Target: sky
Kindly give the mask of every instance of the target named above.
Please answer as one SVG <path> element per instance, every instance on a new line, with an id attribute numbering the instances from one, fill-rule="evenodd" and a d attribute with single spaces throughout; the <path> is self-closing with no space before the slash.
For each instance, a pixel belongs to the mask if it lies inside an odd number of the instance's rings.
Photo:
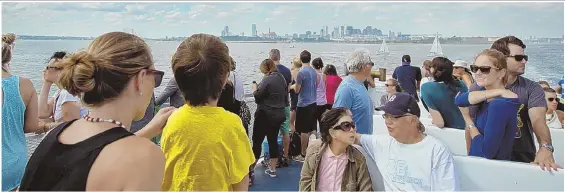
<path id="1" fill-rule="evenodd" d="M 489 3 L 485 2 L 475 3 L 425 3 L 403 2 L 395 3 L 373 2 L 354 3 L 334 2 L 309 3 L 301 2 L 275 3 L 260 2 L 222 3 L 202 2 L 180 3 L 137 3 L 133 2 L 123 3 L 103 2 L 37 3 L 27 2 L 15 3 L 2 3 L 2 33 L 13 32 L 19 35 L 91 36 L 95 37 L 110 31 L 130 31 L 134 29 L 136 34 L 149 38 L 160 38 L 178 36 L 185 37 L 195 33 L 207 33 L 219 36 L 224 26 L 229 26 L 229 31 L 233 33 L 251 35 L 251 24 L 257 24 L 258 34 L 267 33 L 270 29 L 280 35 L 296 33 L 300 34 L 306 31 L 319 32 L 325 25 L 332 31 L 333 27 L 347 25 L 362 29 L 368 26 L 381 29 L 385 35 L 390 31 L 406 34 L 433 34 L 438 33 L 445 37 L 456 36 L 495 36 L 515 35 L 521 37 L 535 36 L 540 37 L 561 37 L 564 33 L 564 2 L 550 3 Z"/>

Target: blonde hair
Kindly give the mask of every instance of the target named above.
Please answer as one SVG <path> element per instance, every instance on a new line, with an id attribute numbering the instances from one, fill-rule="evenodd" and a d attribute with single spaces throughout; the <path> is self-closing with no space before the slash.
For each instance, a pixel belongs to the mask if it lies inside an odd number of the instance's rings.
<path id="1" fill-rule="evenodd" d="M 295 56 L 292 61 L 293 67 L 291 68 L 296 69 L 298 69 L 302 67 L 302 61 L 301 61 L 299 56 Z"/>
<path id="2" fill-rule="evenodd" d="M 475 58 L 475 60 L 480 56 L 487 56 L 490 61 L 492 62 L 494 67 L 499 68 L 499 70 L 506 69 L 507 69 L 507 65 L 506 56 L 501 52 L 495 49 L 485 49 L 479 53 Z M 506 84 L 508 81 L 508 73 L 506 73 L 502 80 L 503 85 L 507 85 Z"/>
<path id="3" fill-rule="evenodd" d="M 140 38 L 132 34 L 121 32 L 110 32 L 98 37 L 88 46 L 87 50 L 81 51 L 61 61 L 57 65 L 63 67 L 60 77 L 59 82 L 63 88 L 73 95 L 80 95 L 84 104 L 88 106 L 94 106 L 99 105 L 108 100 L 114 99 L 121 94 L 127 85 L 130 79 L 142 70 L 148 68 L 153 65 L 152 57 L 148 45 Z"/>

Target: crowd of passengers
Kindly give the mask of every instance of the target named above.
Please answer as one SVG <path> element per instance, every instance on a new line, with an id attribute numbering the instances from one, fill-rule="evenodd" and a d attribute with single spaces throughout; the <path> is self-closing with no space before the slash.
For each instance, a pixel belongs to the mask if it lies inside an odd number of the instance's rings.
<path id="1" fill-rule="evenodd" d="M 334 65 L 324 65 L 322 58 L 313 58 L 306 49 L 292 59 L 290 69 L 281 63 L 280 50 L 272 49 L 258 67 L 264 78 L 250 85 L 257 107 L 253 115 L 244 98 L 244 82 L 235 71 L 236 64 L 227 45 L 217 37 L 206 34 L 195 34 L 181 42 L 171 60 L 172 78 L 161 95 L 154 97 L 154 89 L 161 85 L 165 72 L 156 69 L 149 46 L 138 36 L 122 32 L 109 32 L 98 37 L 85 49 L 75 53 L 57 52 L 46 62 L 39 97 L 29 79 L 15 74 L 10 69 L 16 38 L 14 34 L 2 35 L 2 190 L 49 190 L 64 191 L 104 190 L 245 191 L 253 184 L 256 165 L 262 154 L 261 144 L 266 139 L 268 143 L 269 159 L 264 174 L 277 178 L 277 167 L 284 168 L 294 161 L 303 162 L 299 184 L 299 191 L 413 191 L 460 190 L 452 153 L 441 141 L 426 133 L 420 118 L 431 118 L 433 125 L 442 128 L 465 129 L 468 155 L 494 159 L 538 164 L 543 170 L 556 170 L 561 167 L 555 163 L 549 128 L 563 129 L 562 79 L 554 91 L 545 80 L 538 83 L 523 77 L 528 56 L 524 53 L 526 45 L 514 36 L 503 37 L 476 55 L 473 64 L 460 60 L 454 62 L 443 56 L 424 61 L 421 68 L 411 65 L 410 55 L 403 55 L 401 64 L 386 82 L 386 94 L 379 99 L 371 97 L 369 90 L 376 87 L 372 70 L 376 66 L 367 50 L 359 49 L 349 54 L 345 63 L 346 76 L 340 78 Z M 25 133 L 47 133 L 28 161 Z M 373 134 L 373 117 L 376 111 L 382 111 L 388 134 Z M 298 151 L 290 152 L 291 136 L 298 133 Z M 281 134 L 283 139 L 283 152 L 279 154 L 277 138 Z M 421 117 L 420 102 L 431 117 Z M 50 89 L 54 84 L 58 90 L 49 98 Z M 376 189 L 377 182 L 384 183 L 384 189 Z M 539 143 L 539 151 L 535 148 L 534 135 Z M 160 108 L 167 100 L 171 106 Z M 312 135 L 320 138 L 311 141 Z"/>

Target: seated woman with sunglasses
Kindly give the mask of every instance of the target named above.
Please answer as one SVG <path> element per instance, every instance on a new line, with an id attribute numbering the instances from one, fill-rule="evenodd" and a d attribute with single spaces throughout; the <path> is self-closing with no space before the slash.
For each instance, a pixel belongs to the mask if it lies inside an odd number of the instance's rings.
<path id="1" fill-rule="evenodd" d="M 470 142 L 469 156 L 474 156 L 483 157 L 489 159 L 510 160 L 515 137 L 516 133 L 518 108 L 520 107 L 520 102 L 517 95 L 511 91 L 505 88 L 507 81 L 507 66 L 506 57 L 499 51 L 492 49 L 485 49 L 475 57 L 475 64 L 470 66 L 472 72 L 475 73 L 475 78 L 477 85 L 483 87 L 487 91 L 479 92 L 467 92 L 459 94 L 455 99 L 455 103 L 461 107 L 467 107 L 471 105 L 479 104 L 479 110 L 476 116 L 473 120 L 476 126 L 467 126 L 466 137 Z"/>
<path id="2" fill-rule="evenodd" d="M 467 86 L 461 81 L 457 80 L 452 76 L 453 72 L 453 62 L 444 57 L 437 57 L 432 60 L 432 64 L 430 70 L 434 80 L 422 85 L 421 90 L 421 98 L 427 106 L 432 118 L 432 123 L 439 128 L 443 128 L 445 127 L 459 129 L 463 130 L 466 126 L 465 121 L 459 108 L 455 105 L 454 100 L 458 92 L 467 92 Z"/>
<path id="3" fill-rule="evenodd" d="M 70 94 L 67 90 L 61 88 L 61 86 L 58 80 L 62 70 L 62 59 L 66 58 L 67 54 L 66 52 L 55 52 L 51 57 L 48 64 L 43 72 L 43 84 L 39 95 L 38 106 L 40 119 L 46 119 L 51 117 L 50 122 L 40 122 L 38 127 L 45 132 L 52 129 L 61 123 L 84 117 L 88 112 L 87 108 L 83 107 L 79 98 Z M 49 91 L 54 83 L 58 89 L 52 97 L 48 99 Z"/>
<path id="4" fill-rule="evenodd" d="M 544 87 L 543 90 L 544 90 L 548 108 L 546 114 L 546 123 L 549 128 L 558 129 L 563 129 L 564 114 L 563 111 L 561 111 L 557 110 L 558 103 L 559 103 L 556 91 L 551 88 L 547 87 Z"/>
<path id="5" fill-rule="evenodd" d="M 344 108 L 333 108 L 323 114 L 320 128 L 321 136 L 321 140 L 311 141 L 308 147 L 306 157 L 301 172 L 301 176 L 299 186 L 299 191 L 372 191 L 371 179 L 369 175 L 366 163 L 365 158 L 361 152 L 351 145 L 355 142 L 355 125 L 352 118 L 351 112 Z"/>
<path id="6" fill-rule="evenodd" d="M 87 50 L 77 53 L 62 61 L 62 69 L 59 81 L 62 88 L 74 95 L 80 95 L 83 102 L 90 109 L 89 114 L 82 119 L 74 120 L 62 124 L 53 129 L 42 141 L 28 162 L 20 189 L 22 191 L 115 191 L 122 190 L 126 191 L 159 190 L 163 179 L 165 159 L 162 151 L 147 138 L 152 138 L 161 131 L 174 108 L 163 108 L 151 122 L 134 136 L 128 131 L 132 122 L 143 117 L 154 88 L 160 84 L 163 72 L 155 70 L 149 46 L 140 38 L 131 34 L 120 32 L 111 32 L 96 38 L 89 46 Z"/>
<path id="7" fill-rule="evenodd" d="M 385 191 L 453 191 L 458 190 L 459 184 L 454 169 L 454 163 L 452 154 L 446 146 L 437 139 L 424 133 L 425 129 L 424 125 L 419 121 L 420 109 L 415 98 L 405 93 L 397 93 L 390 98 L 388 103 L 384 106 L 379 108 L 385 112 L 383 116 L 389 133 L 385 134 L 372 135 L 356 134 L 356 139 L 355 143 L 360 145 L 366 152 L 367 156 L 374 161 L 382 177 Z M 378 172 L 374 170 L 368 170 L 372 173 Z M 375 167 L 370 165 L 367 167 Z"/>

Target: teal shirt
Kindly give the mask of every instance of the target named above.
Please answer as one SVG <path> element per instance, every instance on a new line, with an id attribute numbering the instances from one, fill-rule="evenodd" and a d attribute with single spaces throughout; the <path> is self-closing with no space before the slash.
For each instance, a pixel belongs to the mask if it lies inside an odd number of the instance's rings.
<path id="1" fill-rule="evenodd" d="M 428 82 L 423 84 L 421 88 L 421 98 L 430 110 L 431 109 L 438 111 L 441 115 L 443 119 L 445 127 L 451 128 L 464 129 L 466 125 L 460 110 L 455 104 L 455 96 L 460 92 L 467 92 L 468 90 L 465 84 L 461 81 L 457 81 L 459 85 L 454 90 L 450 90 L 445 83 L 435 82 Z"/>

